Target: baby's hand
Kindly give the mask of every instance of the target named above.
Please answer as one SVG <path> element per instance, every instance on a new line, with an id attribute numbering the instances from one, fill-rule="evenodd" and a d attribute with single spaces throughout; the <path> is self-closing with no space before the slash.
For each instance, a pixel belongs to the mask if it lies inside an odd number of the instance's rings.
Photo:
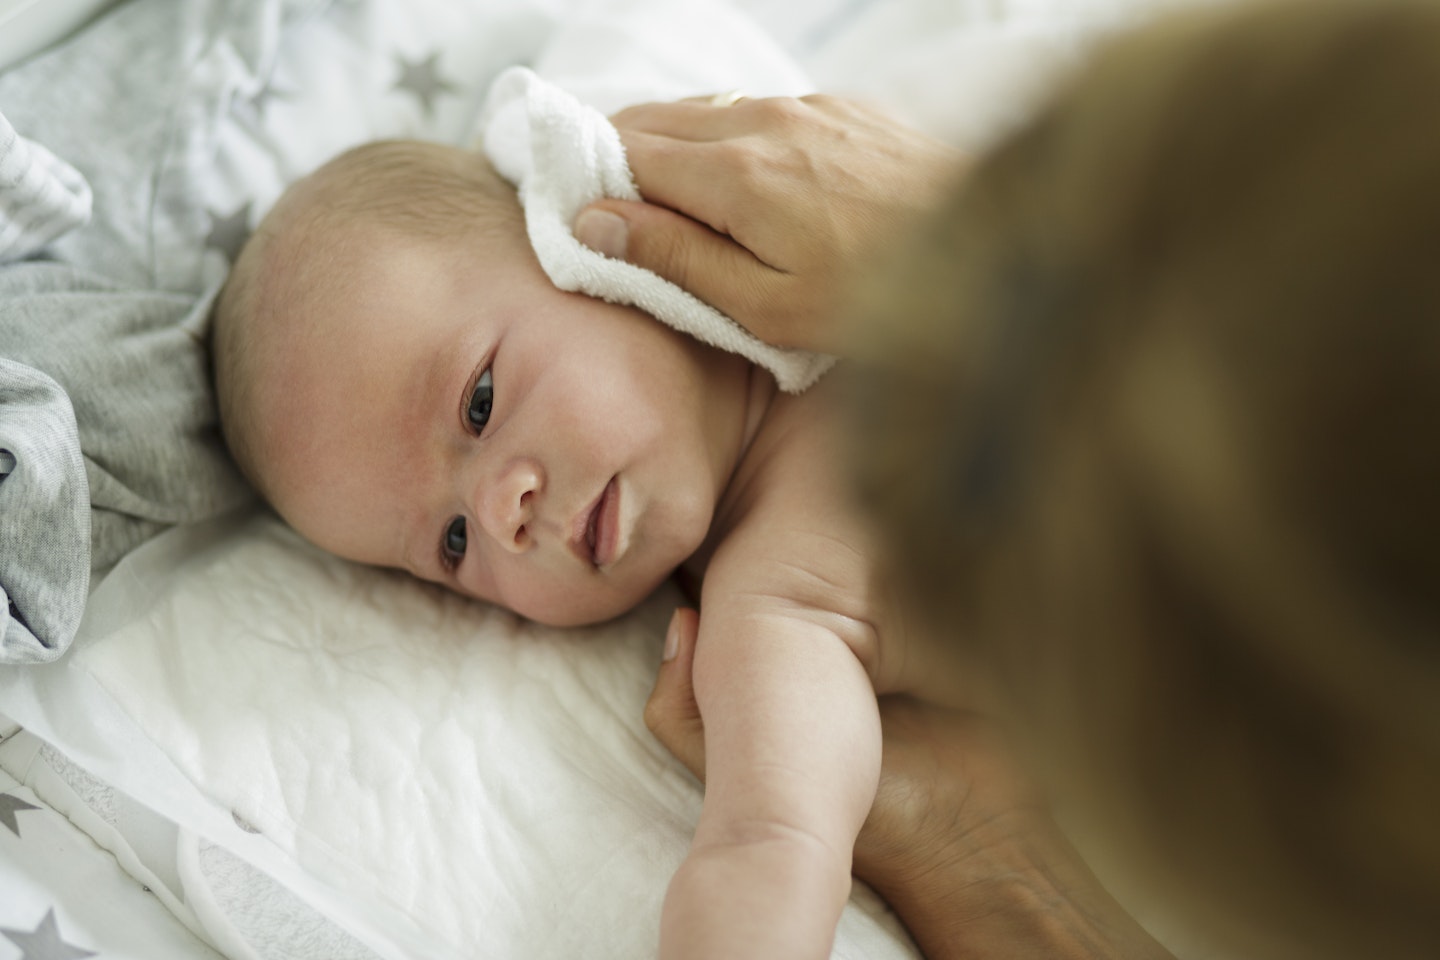
<path id="1" fill-rule="evenodd" d="M 656 682 L 644 711 L 646 725 L 660 742 L 702 782 L 705 778 L 704 738 L 702 719 L 693 688 L 692 676 L 695 642 L 698 636 L 699 614 L 694 609 L 678 608 L 673 615 L 667 631 L 662 663 Z"/>

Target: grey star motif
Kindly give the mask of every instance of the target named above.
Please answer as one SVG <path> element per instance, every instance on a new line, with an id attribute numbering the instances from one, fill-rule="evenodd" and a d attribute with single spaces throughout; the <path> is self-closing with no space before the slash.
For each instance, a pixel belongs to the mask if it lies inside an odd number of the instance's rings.
<path id="1" fill-rule="evenodd" d="M 17 811 L 41 809 L 10 794 L 0 794 L 0 822 L 19 838 L 18 824 L 15 815 Z"/>
<path id="2" fill-rule="evenodd" d="M 75 960 L 95 956 L 94 952 L 81 949 L 64 941 L 60 935 L 52 907 L 37 927 L 29 932 L 0 927 L 0 932 L 23 950 L 21 960 Z"/>
<path id="3" fill-rule="evenodd" d="M 427 116 L 433 112 L 434 101 L 440 93 L 455 93 L 457 89 L 440 75 L 438 64 L 440 53 L 436 52 L 423 61 L 411 62 L 402 55 L 396 55 L 401 75 L 392 89 L 405 91 L 417 96 Z"/>
<path id="4" fill-rule="evenodd" d="M 249 222 L 252 202 L 248 201 L 228 215 L 218 214 L 212 211 L 207 211 L 211 224 L 211 228 L 205 239 L 205 246 L 221 250 L 233 264 L 250 233 Z"/>

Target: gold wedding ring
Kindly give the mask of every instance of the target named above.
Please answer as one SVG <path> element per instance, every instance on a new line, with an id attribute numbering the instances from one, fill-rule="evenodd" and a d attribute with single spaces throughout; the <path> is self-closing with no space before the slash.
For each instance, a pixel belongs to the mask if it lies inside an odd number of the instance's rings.
<path id="1" fill-rule="evenodd" d="M 711 98 L 710 105 L 714 107 L 728 107 L 746 98 L 745 94 L 742 90 L 736 89 L 730 91 L 717 94 Z"/>

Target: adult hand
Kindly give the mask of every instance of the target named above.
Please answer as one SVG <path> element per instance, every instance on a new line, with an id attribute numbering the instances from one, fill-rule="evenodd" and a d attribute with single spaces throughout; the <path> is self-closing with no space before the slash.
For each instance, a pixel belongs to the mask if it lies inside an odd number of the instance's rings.
<path id="1" fill-rule="evenodd" d="M 997 730 L 977 715 L 922 704 L 907 697 L 883 697 L 880 702 L 885 745 L 877 798 L 856 842 L 853 869 L 893 906 L 929 960 L 1003 958 L 1174 960 L 1107 893 L 1060 834 L 1012 763 Z M 692 609 L 677 610 L 667 635 L 666 655 L 645 710 L 645 721 L 657 738 L 701 780 L 705 779 L 703 722 L 690 680 L 700 615 Z"/>
<path id="2" fill-rule="evenodd" d="M 834 349 L 834 307 L 847 282 L 912 216 L 935 205 L 961 170 L 959 151 L 893 121 L 877 111 L 844 99 L 818 95 L 799 98 L 743 99 L 729 106 L 716 106 L 707 98 L 633 106 L 613 116 L 645 203 L 603 199 L 582 211 L 573 225 L 577 239 L 596 250 L 652 270 L 721 310 L 768 342 L 789 348 Z"/>

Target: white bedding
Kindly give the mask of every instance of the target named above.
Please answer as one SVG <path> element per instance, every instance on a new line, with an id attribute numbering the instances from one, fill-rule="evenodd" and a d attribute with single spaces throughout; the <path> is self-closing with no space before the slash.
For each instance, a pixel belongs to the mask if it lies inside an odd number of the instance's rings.
<path id="1" fill-rule="evenodd" d="M 123 627 L 84 638 L 75 659 L 189 778 L 310 873 L 365 909 L 347 920 L 415 955 L 516 957 L 637 957 L 651 953 L 665 884 L 684 851 L 700 799 L 699 788 L 648 735 L 639 716 L 658 657 L 656 641 L 676 597 L 663 594 L 631 616 L 607 626 L 568 632 L 542 628 L 391 573 L 357 567 L 318 553 L 263 513 L 144 548 L 119 568 L 91 601 L 96 621 Z M 873 901 L 862 897 L 865 910 L 847 916 L 839 956 L 905 956 L 903 942 Z M 168 583 L 150 598 L 136 584 Z"/>
<path id="2" fill-rule="evenodd" d="M 683 853 L 700 805 L 701 789 L 651 738 L 640 720 L 674 595 L 665 590 L 626 619 L 581 632 L 548 630 L 386 572 L 362 569 L 319 554 L 259 511 L 165 534 L 129 556 L 98 586 L 71 656 L 55 666 L 0 670 L 0 707 L 84 769 L 175 824 L 179 866 L 174 911 L 231 957 L 341 955 L 334 936 L 318 934 L 308 955 L 270 914 L 264 943 L 243 913 L 245 897 L 275 899 L 274 883 L 353 935 L 355 956 L 632 958 L 653 955 L 661 895 Z M 232 247 L 288 182 L 345 146 L 377 136 L 421 136 L 461 143 L 469 137 L 488 80 L 504 67 L 577 43 L 577 4 L 560 0 L 348 0 L 268 0 L 253 6 L 273 34 L 250 60 L 215 51 L 204 69 L 236 69 L 236 95 L 213 128 L 204 204 L 213 248 Z M 674 37 L 687 73 L 665 95 L 742 87 L 761 94 L 782 47 L 824 89 L 869 96 L 929 130 L 963 144 L 980 145 L 1015 119 L 1086 38 L 1144 0 L 965 2 L 958 0 L 814 0 L 785 5 L 742 2 L 779 44 L 749 40 L 756 28 L 727 6 L 695 3 L 691 35 Z M 840 926 L 836 957 L 915 957 L 903 929 L 873 895 L 859 887 Z M 604 18 L 636 17 L 639 1 L 611 5 Z"/>
<path id="3" fill-rule="evenodd" d="M 5 895 L 0 920 L 0 956 L 11 957 L 13 948 L 21 948 L 24 960 L 89 956 L 99 952 L 112 960 L 216 960 L 217 956 L 73 821 L 65 809 L 52 806 L 8 772 L 11 765 L 35 763 L 22 755 L 39 749 L 23 732 L 0 733 L 0 890 Z M 108 826 L 97 818 L 87 823 L 80 821 L 98 832 Z"/>

